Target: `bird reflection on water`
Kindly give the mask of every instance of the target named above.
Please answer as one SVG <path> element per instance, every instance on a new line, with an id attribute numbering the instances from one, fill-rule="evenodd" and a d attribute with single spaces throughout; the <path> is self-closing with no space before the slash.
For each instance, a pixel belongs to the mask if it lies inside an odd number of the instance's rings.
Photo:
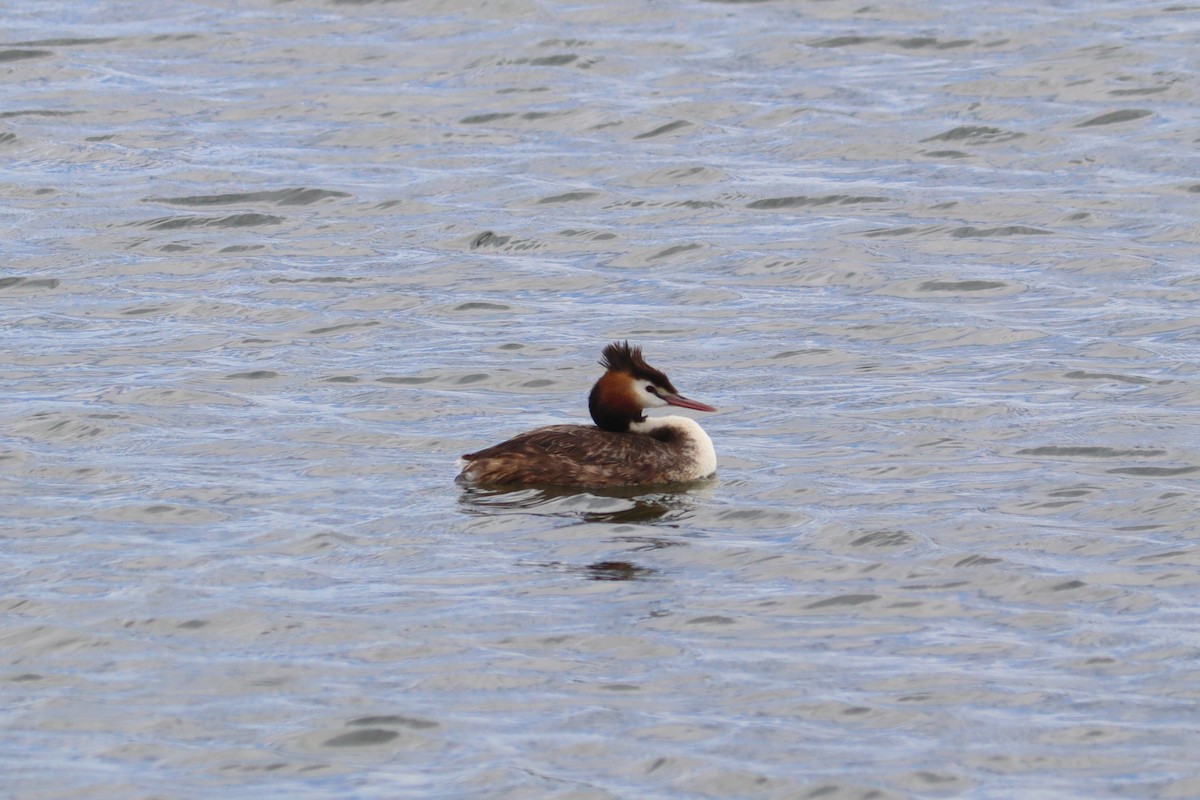
<path id="1" fill-rule="evenodd" d="M 689 484 L 689 493 L 665 490 L 647 493 L 645 488 L 629 487 L 580 491 L 562 487 L 545 487 L 495 488 L 467 487 L 459 497 L 460 509 L 469 515 L 483 516 L 527 514 L 542 517 L 562 517 L 567 524 L 587 523 L 632 526 L 626 535 L 618 529 L 606 541 L 627 544 L 629 552 L 643 552 L 681 545 L 686 534 L 674 529 L 683 528 L 695 507 L 694 491 L 717 481 L 713 479 L 699 485 Z M 642 579 L 653 576 L 657 571 L 625 559 L 603 559 L 581 568 L 560 564 L 541 564 L 546 567 L 567 568 L 591 580 L 604 581 L 622 581 Z M 661 529 L 663 535 L 655 535 Z"/>
<path id="2" fill-rule="evenodd" d="M 649 576 L 657 572 L 652 569 L 640 567 L 627 561 L 603 561 L 591 564 L 585 567 L 585 574 L 589 579 L 599 581 L 627 581 Z"/>
<path id="3" fill-rule="evenodd" d="M 466 487 L 460 495 L 460 506 L 464 512 L 472 514 L 527 513 L 542 516 L 562 516 L 590 522 L 624 524 L 674 523 L 683 519 L 694 507 L 690 493 L 665 490 L 647 493 L 644 487 L 595 488 L 584 491 L 563 487 L 546 486 L 542 487 Z M 689 490 L 703 489 L 707 482 L 689 484 Z M 713 478 L 708 484 L 717 482 Z"/>

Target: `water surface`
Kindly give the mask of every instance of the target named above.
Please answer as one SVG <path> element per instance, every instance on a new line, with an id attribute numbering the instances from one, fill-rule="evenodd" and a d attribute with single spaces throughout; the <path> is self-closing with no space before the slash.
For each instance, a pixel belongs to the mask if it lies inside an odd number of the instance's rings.
<path id="1" fill-rule="evenodd" d="M 0 52 L 0 194 L 5 256 L 0 272 L 0 546 L 7 572 L 0 626 L 0 787 L 16 798 L 210 797 L 1187 797 L 1199 794 L 1200 440 L 1196 9 L 1139 3 L 825 3 L 214 2 L 25 5 L 10 10 Z M 467 492 L 453 482 L 455 457 L 536 425 L 583 420 L 601 346 L 616 338 L 637 341 L 683 392 L 723 409 L 704 418 L 721 458 L 718 478 L 684 493 Z"/>

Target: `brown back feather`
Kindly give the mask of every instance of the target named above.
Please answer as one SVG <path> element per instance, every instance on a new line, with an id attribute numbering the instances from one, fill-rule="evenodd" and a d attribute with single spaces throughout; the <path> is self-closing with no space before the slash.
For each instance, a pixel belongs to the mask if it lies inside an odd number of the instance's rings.
<path id="1" fill-rule="evenodd" d="M 669 437 L 660 438 L 638 433 L 605 431 L 595 427 L 574 425 L 555 425 L 523 433 L 505 442 L 462 457 L 469 462 L 463 474 L 476 483 L 496 485 L 517 484 L 573 485 L 599 487 L 667 483 L 682 479 L 671 474 L 679 461 L 680 444 Z"/>

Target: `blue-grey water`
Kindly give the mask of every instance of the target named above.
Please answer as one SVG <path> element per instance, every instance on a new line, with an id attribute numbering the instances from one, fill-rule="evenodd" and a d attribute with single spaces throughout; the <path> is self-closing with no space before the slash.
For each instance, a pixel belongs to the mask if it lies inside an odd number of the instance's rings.
<path id="1" fill-rule="evenodd" d="M 16 798 L 1183 798 L 1200 796 L 1200 65 L 1200 8 L 1141 2 L 552 2 L 169 1 L 9 4 L 0 36 L 0 559 L 0 795 Z M 684 493 L 468 492 L 453 482 L 456 456 L 537 425 L 583 420 L 601 346 L 618 337 L 638 342 L 684 393 L 722 408 L 702 419 L 719 449 L 718 478 Z"/>

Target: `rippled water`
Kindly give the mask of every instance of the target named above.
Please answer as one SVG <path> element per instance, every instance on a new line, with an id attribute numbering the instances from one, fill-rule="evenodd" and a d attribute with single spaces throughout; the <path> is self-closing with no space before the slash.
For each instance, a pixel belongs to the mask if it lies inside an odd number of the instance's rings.
<path id="1" fill-rule="evenodd" d="M 8 9 L 0 54 L 0 192 L 5 256 L 0 269 L 0 528 L 3 560 L 0 785 L 8 797 L 1188 797 L 1200 795 L 1200 443 L 1196 8 L 1135 3 L 644 3 L 214 2 L 31 4 Z M 685 493 L 468 492 L 453 483 L 456 456 L 536 425 L 581 420 L 600 347 L 616 337 L 638 341 L 684 392 L 723 409 L 704 418 L 720 454 L 719 478 Z"/>

